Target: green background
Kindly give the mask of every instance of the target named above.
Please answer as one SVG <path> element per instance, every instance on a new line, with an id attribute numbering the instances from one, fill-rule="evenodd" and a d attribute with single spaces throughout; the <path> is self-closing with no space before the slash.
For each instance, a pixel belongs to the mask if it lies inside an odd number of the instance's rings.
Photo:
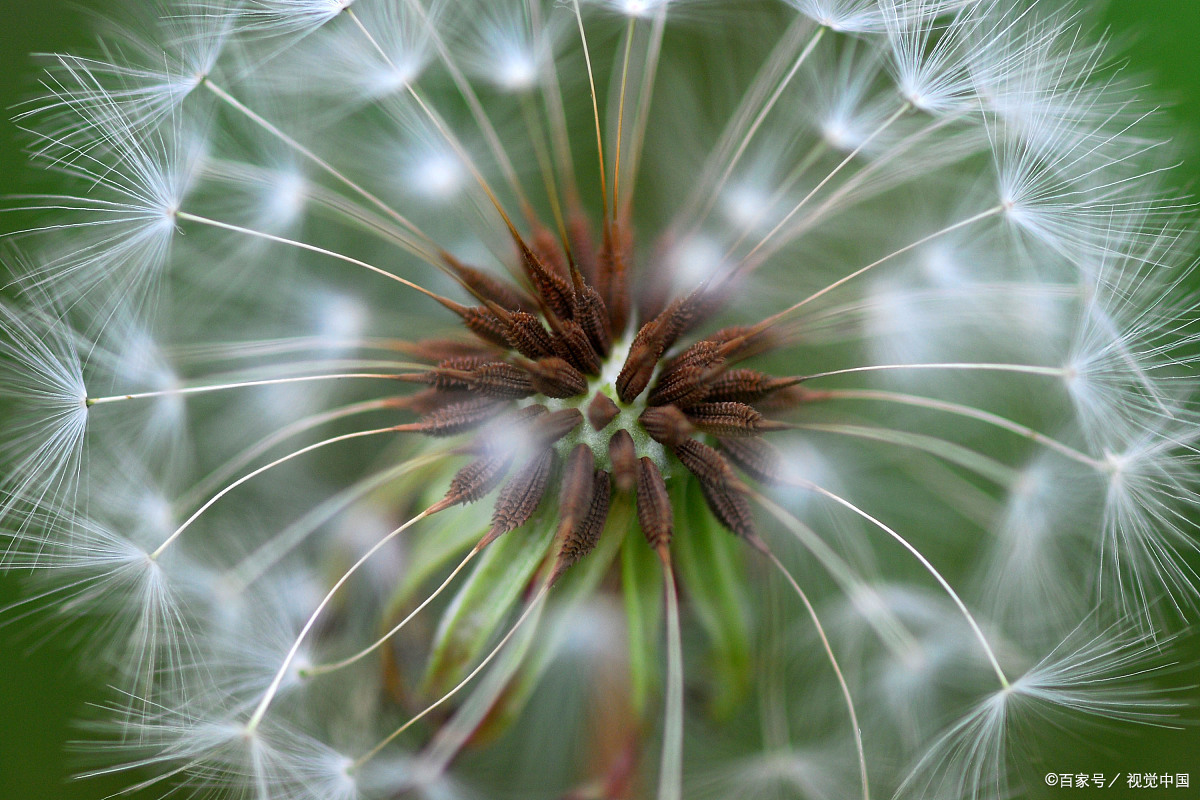
<path id="1" fill-rule="evenodd" d="M 122 789 L 128 778 L 71 780 L 81 765 L 63 746 L 79 733 L 73 724 L 100 687 L 88 679 L 87 664 L 80 665 L 65 636 L 54 636 L 44 625 L 30 631 L 18 623 L 0 626 L 0 800 L 96 800 Z M 1194 192 L 1200 178 L 1200 0 L 1116 0 L 1098 14 L 1135 70 L 1147 76 L 1176 126 L 1176 140 L 1186 164 L 1176 177 L 1186 191 Z M 1130 791 L 1119 787 L 1103 792 L 1067 789 L 1037 791 L 1038 797 L 1181 798 L 1200 797 L 1200 728 L 1193 726 L 1182 732 L 1145 731 L 1104 740 L 1102 750 L 1083 757 L 1078 743 L 1064 737 L 1059 752 L 1037 753 L 1035 771 L 1138 772 L 1191 772 L 1192 789 Z M 0 104 L 7 109 L 36 93 L 38 72 L 30 53 L 79 49 L 87 44 L 93 20 L 76 5 L 60 0 L 0 0 L 0 71 Z M 37 178 L 26 167 L 15 127 L 6 120 L 0 124 L 0 194 L 30 191 Z M 1200 637 L 1191 634 L 1182 647 L 1184 678 L 1173 676 L 1174 683 L 1188 683 L 1187 676 L 1200 674 Z M 17 577 L 0 575 L 0 608 L 18 599 L 21 586 Z M 1200 692 L 1194 689 L 1187 694 L 1192 719 L 1200 713 Z M 1107 734 L 1088 736 L 1092 745 Z"/>

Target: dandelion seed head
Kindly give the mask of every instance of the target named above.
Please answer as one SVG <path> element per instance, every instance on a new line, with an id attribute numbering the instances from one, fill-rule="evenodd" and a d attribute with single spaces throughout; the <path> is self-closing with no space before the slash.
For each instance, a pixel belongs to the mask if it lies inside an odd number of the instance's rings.
<path id="1" fill-rule="evenodd" d="M 370 318 L 369 311 L 357 298 L 321 289 L 311 299 L 315 332 L 330 348 L 344 347 L 362 337 L 369 329 Z"/>
<path id="2" fill-rule="evenodd" d="M 469 186 L 470 175 L 460 156 L 445 144 L 427 136 L 422 136 L 403 143 L 396 148 L 397 181 L 402 190 L 430 201 L 448 203 L 460 197 Z"/>
<path id="3" fill-rule="evenodd" d="M 563 37 L 563 18 L 553 14 L 547 16 L 516 3 L 480 4 L 463 59 L 466 65 L 483 80 L 506 92 L 524 92 L 535 88 L 544 81 L 552 68 L 554 52 Z"/>
<path id="4" fill-rule="evenodd" d="M 269 35 L 300 35 L 309 33 L 323 26 L 354 5 L 355 0 L 251 0 L 235 12 L 243 29 Z"/>
<path id="5" fill-rule="evenodd" d="M 902 787 L 901 793 L 946 791 L 975 796 L 987 794 L 1002 796 L 1010 789 L 1012 760 L 1025 752 L 1015 731 L 1035 714 L 1060 718 L 1069 711 L 1102 720 L 1126 719 L 1143 724 L 1165 724 L 1173 715 L 1171 703 L 1154 699 L 1137 685 L 1147 670 L 1155 670 L 1155 647 L 1145 638 L 1119 626 L 1098 632 L 1079 627 L 1057 649 L 1007 686 L 994 692 L 976 706 L 974 711 L 947 729 L 926 758 L 919 762 Z"/>
<path id="6" fill-rule="evenodd" d="M 646 19 L 661 11 L 665 11 L 672 4 L 680 4 L 682 0 L 589 0 L 594 3 L 600 5 L 613 12 L 634 19 Z"/>
<path id="7" fill-rule="evenodd" d="M 671 278 L 672 289 L 677 292 L 688 291 L 715 275 L 720 275 L 726 265 L 725 250 L 718 239 L 710 235 L 696 234 L 679 241 L 670 243 L 662 259 Z"/>
<path id="8" fill-rule="evenodd" d="M 786 0 L 795 9 L 818 24 L 839 32 L 878 32 L 883 29 L 884 20 L 878 3 L 873 0 Z"/>
<path id="9" fill-rule="evenodd" d="M 264 197 L 264 214 L 272 227 L 284 227 L 292 224 L 299 219 L 305 210 L 308 192 L 308 183 L 306 177 L 300 171 L 286 171 L 276 176 L 272 183 L 269 194 Z"/>

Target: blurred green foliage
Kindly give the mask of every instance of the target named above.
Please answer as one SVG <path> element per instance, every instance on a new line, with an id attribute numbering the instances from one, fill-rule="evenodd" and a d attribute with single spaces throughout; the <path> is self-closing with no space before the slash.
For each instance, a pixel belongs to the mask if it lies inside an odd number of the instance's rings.
<path id="1" fill-rule="evenodd" d="M 103 676 L 77 659 L 78 642 L 87 635 L 76 626 L 62 631 L 43 616 L 27 622 L 17 610 L 0 619 L 0 800 L 92 800 L 109 796 L 129 784 L 128 775 L 74 780 L 86 763 L 63 744 L 80 737 L 75 720 L 87 716 L 87 703 L 103 694 Z M 1165 106 L 1185 165 L 1175 176 L 1184 191 L 1193 192 L 1200 183 L 1200 12 L 1200 0 L 1116 0 L 1102 10 L 1087 2 L 1115 41 L 1117 51 L 1127 55 L 1132 72 L 1146 75 L 1146 83 Z M 1200 728 L 1194 725 L 1183 731 L 1146 729 L 1118 735 L 1099 730 L 1088 733 L 1087 745 L 1065 736 L 1055 751 L 1032 754 L 1029 773 L 1034 776 L 1047 772 L 1191 772 L 1192 789 L 1150 790 L 1149 796 L 1170 798 L 1200 797 Z M 6 7 L 0 44 L 0 103 L 12 116 L 18 103 L 38 93 L 39 70 L 31 53 L 77 50 L 88 45 L 95 18 L 67 0 L 0 0 Z M 22 153 L 22 138 L 14 124 L 6 120 L 0 124 L 0 193 L 9 194 L 32 190 L 45 178 L 30 170 Z M 1163 681 L 1169 684 L 1185 683 L 1200 662 L 1200 636 L 1186 636 L 1179 651 L 1180 670 Z M 1032 798 L 1129 797 L 1122 780 L 1113 790 L 1030 788 Z M 20 576 L 0 576 L 0 609 L 18 600 L 23 589 Z M 1190 707 L 1183 715 L 1195 719 L 1200 702 L 1194 687 L 1176 698 Z"/>

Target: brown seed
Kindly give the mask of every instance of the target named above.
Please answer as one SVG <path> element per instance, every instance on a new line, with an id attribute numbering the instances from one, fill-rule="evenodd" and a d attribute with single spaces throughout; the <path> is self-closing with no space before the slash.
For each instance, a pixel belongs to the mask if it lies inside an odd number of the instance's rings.
<path id="1" fill-rule="evenodd" d="M 500 399 L 518 399 L 534 394 L 534 388 L 528 374 L 523 370 L 509 363 L 475 357 L 449 359 L 436 369 L 417 377 L 433 383 L 434 387 L 444 391 L 465 389 L 475 394 Z"/>
<path id="2" fill-rule="evenodd" d="M 484 271 L 464 264 L 449 253 L 442 253 L 442 259 L 460 280 L 475 294 L 482 298 L 492 301 L 509 310 L 530 310 L 537 307 L 532 298 L 518 287 Z"/>
<path id="3" fill-rule="evenodd" d="M 707 340 L 701 340 L 688 347 L 682 353 L 666 362 L 663 366 L 663 380 L 675 373 L 694 368 L 705 368 L 721 358 L 721 343 L 714 342 Z"/>
<path id="4" fill-rule="evenodd" d="M 774 392 L 757 403 L 758 407 L 765 411 L 789 411 L 806 404 L 827 399 L 828 393 L 823 391 L 809 389 L 801 385 L 792 385 Z"/>
<path id="5" fill-rule="evenodd" d="M 518 399 L 526 397 L 534 393 L 534 388 L 529 374 L 518 367 L 504 362 L 492 362 L 480 366 L 467 373 L 468 387 L 471 391 L 484 396 L 502 399 Z"/>
<path id="6" fill-rule="evenodd" d="M 443 370 L 464 371 L 471 371 L 485 364 L 497 362 L 495 356 L 490 354 L 473 354 L 469 355 L 455 356 L 444 359 L 438 363 L 437 369 Z"/>
<path id="7" fill-rule="evenodd" d="M 608 356 L 611 350 L 611 332 L 608 311 L 599 293 L 590 285 L 584 284 L 575 292 L 575 301 L 574 318 L 584 330 L 597 353 L 604 357 Z"/>
<path id="8" fill-rule="evenodd" d="M 486 428 L 486 433 L 479 435 L 457 450 L 473 453 L 485 453 L 498 446 L 499 441 L 512 441 L 502 438 L 504 431 L 526 431 L 536 425 L 540 419 L 550 413 L 545 406 L 534 403 L 496 416 Z"/>
<path id="9" fill-rule="evenodd" d="M 530 433 L 535 446 L 548 446 L 556 442 L 579 426 L 583 420 L 583 414 L 577 409 L 562 409 L 543 415 L 533 423 Z"/>
<path id="10" fill-rule="evenodd" d="M 532 404 L 520 408 L 513 412 L 511 416 L 514 421 L 519 424 L 530 422 L 544 417 L 550 413 L 544 405 L 538 404 Z"/>
<path id="11" fill-rule="evenodd" d="M 674 404 L 682 408 L 702 400 L 708 392 L 708 385 L 723 369 L 724 360 L 718 351 L 720 347 L 704 342 L 699 342 L 667 366 L 648 399 L 649 405 L 661 405 Z"/>
<path id="12" fill-rule="evenodd" d="M 420 421 L 405 426 L 401 426 L 400 430 L 410 430 L 437 437 L 452 436 L 477 427 L 493 417 L 504 407 L 504 403 L 488 397 L 473 397 L 466 400 L 454 403 L 432 411 L 424 416 Z"/>
<path id="13" fill-rule="evenodd" d="M 726 437 L 752 437 L 770 431 L 786 429 L 787 425 L 764 418 L 762 414 L 747 404 L 736 402 L 705 402 L 691 405 L 687 409 L 687 416 L 698 429 L 706 433 Z"/>
<path id="14" fill-rule="evenodd" d="M 710 383 L 705 398 L 706 402 L 718 402 L 729 401 L 747 403 L 756 403 L 774 393 L 797 384 L 804 379 L 799 377 L 779 378 L 749 369 L 733 369 L 723 373 Z"/>
<path id="15" fill-rule="evenodd" d="M 722 344 L 754 334 L 752 326 L 736 325 L 723 328 L 710 335 L 707 339 L 715 343 Z"/>
<path id="16" fill-rule="evenodd" d="M 527 312 L 519 312 L 511 313 L 504 327 L 507 344 L 527 358 L 534 360 L 555 355 L 554 340 L 537 317 Z"/>
<path id="17" fill-rule="evenodd" d="M 397 398 L 396 404 L 389 406 L 410 411 L 416 414 L 424 416 L 436 410 L 467 400 L 477 399 L 464 390 L 441 391 L 430 388 L 402 398 Z"/>
<path id="18" fill-rule="evenodd" d="M 579 443 L 570 453 L 562 475 L 559 504 L 559 535 L 563 536 L 570 532 L 586 515 L 593 491 L 594 473 L 594 457 L 591 449 L 587 444 Z"/>
<path id="19" fill-rule="evenodd" d="M 673 406 L 649 407 L 640 415 L 639 420 L 642 426 L 653 439 L 667 447 L 674 448 L 683 443 L 694 431 L 694 427 L 685 415 L 677 408 Z"/>
<path id="20" fill-rule="evenodd" d="M 452 480 L 444 501 L 454 504 L 475 502 L 492 490 L 503 478 L 510 468 L 513 458 L 512 452 L 494 448 L 458 471 Z"/>
<path id="21" fill-rule="evenodd" d="M 610 330 L 623 333 L 629 321 L 630 289 L 628 270 L 628 260 L 632 243 L 625 226 L 619 226 L 614 222 L 610 229 L 606 230 L 598 259 L 596 287 L 604 300 L 609 312 Z"/>
<path id="22" fill-rule="evenodd" d="M 495 349 L 479 342 L 446 338 L 425 339 L 414 343 L 398 341 L 388 342 L 386 347 L 423 361 L 437 363 L 450 359 L 477 356 L 495 358 Z"/>
<path id="23" fill-rule="evenodd" d="M 755 330 L 754 326 L 731 326 L 720 330 L 708 337 L 710 341 L 732 346 L 726 353 L 728 357 L 736 357 L 742 359 L 769 351 L 775 347 L 779 342 L 769 330 Z"/>
<path id="24" fill-rule="evenodd" d="M 595 470 L 593 474 L 592 487 L 587 508 L 582 518 L 574 528 L 567 532 L 560 549 L 551 580 L 553 583 L 568 568 L 579 561 L 593 550 L 598 542 L 606 523 L 611 500 L 611 488 L 608 473 L 602 470 Z"/>
<path id="25" fill-rule="evenodd" d="M 635 336 L 628 355 L 615 383 L 619 399 L 628 404 L 638 397 L 650 382 L 662 351 L 656 338 L 654 322 L 643 326 Z"/>
<path id="26" fill-rule="evenodd" d="M 587 381 L 583 374 L 564 359 L 557 357 L 548 357 L 524 365 L 531 378 L 533 388 L 539 393 L 552 398 L 565 398 L 583 394 L 587 389 Z"/>
<path id="27" fill-rule="evenodd" d="M 781 485 L 786 483 L 783 471 L 783 456 L 772 444 L 760 438 L 731 438 L 719 440 L 720 450 L 729 461 L 744 473 L 761 482 L 774 485 Z"/>
<path id="28" fill-rule="evenodd" d="M 592 428 L 597 431 L 601 431 L 606 427 L 619 415 L 620 411 L 614 401 L 602 393 L 597 393 L 588 405 L 587 418 Z"/>
<path id="29" fill-rule="evenodd" d="M 506 483 L 499 492 L 493 513 L 491 529 L 485 539 L 485 544 L 501 535 L 519 527 L 530 519 L 540 504 L 544 496 L 553 472 L 556 455 L 553 449 L 547 448 L 539 452 Z"/>
<path id="30" fill-rule="evenodd" d="M 573 311 L 573 289 L 568 279 L 548 268 L 530 248 L 519 245 L 521 249 L 521 254 L 526 273 L 546 308 L 560 319 L 570 319 Z"/>
<path id="31" fill-rule="evenodd" d="M 705 289 L 699 288 L 677 299 L 668 305 L 659 316 L 660 336 L 664 350 L 671 347 L 679 337 L 691 329 L 701 320 L 705 294 Z"/>
<path id="32" fill-rule="evenodd" d="M 577 265 L 583 276 L 587 281 L 594 283 L 596 276 L 596 251 L 592 234 L 591 222 L 575 200 L 569 212 L 567 222 L 568 236 Z"/>
<path id="33" fill-rule="evenodd" d="M 532 430 L 538 425 L 540 420 L 549 414 L 548 410 L 540 404 L 531 404 L 496 416 L 480 435 L 473 437 L 471 441 L 457 449 L 461 452 L 483 454 L 500 446 L 506 446 L 513 450 L 512 439 L 507 437 L 506 433 L 514 431 L 525 432 Z M 539 448 L 547 445 L 539 443 Z M 532 447 L 528 450 L 538 449 Z"/>
<path id="34" fill-rule="evenodd" d="M 673 512 L 664 479 L 655 463 L 649 457 L 642 457 L 638 463 L 637 494 L 637 510 L 640 526 L 647 541 L 653 549 L 657 549 L 670 543 L 673 532 Z"/>
<path id="35" fill-rule="evenodd" d="M 609 441 L 609 456 L 613 472 L 613 478 L 618 490 L 626 493 L 632 491 L 635 487 L 637 480 L 638 459 L 634 442 L 628 430 L 621 428 L 615 432 Z"/>
<path id="36" fill-rule="evenodd" d="M 558 237 L 543 225 L 538 224 L 534 228 L 530 243 L 530 247 L 541 263 L 558 276 L 565 278 L 569 275 L 567 263 Z"/>
<path id="37" fill-rule="evenodd" d="M 427 372 L 398 374 L 393 377 L 398 381 L 432 386 L 439 391 L 466 391 L 466 380 L 459 381 L 452 379 L 442 379 L 435 371 L 425 371 Z"/>
<path id="38" fill-rule="evenodd" d="M 602 364 L 601 360 L 593 347 L 587 334 L 579 324 L 573 320 L 561 321 L 559 335 L 555 338 L 556 352 L 584 372 L 593 375 L 598 375 Z"/>
<path id="39" fill-rule="evenodd" d="M 461 315 L 465 326 L 483 340 L 492 344 L 507 348 L 510 344 L 508 337 L 508 327 L 498 317 L 485 307 L 465 307 Z"/>
<path id="40" fill-rule="evenodd" d="M 721 485 L 731 488 L 740 488 L 741 484 L 725 461 L 714 448 L 692 439 L 688 439 L 675 447 L 674 452 L 684 466 L 704 484 Z"/>
<path id="41" fill-rule="evenodd" d="M 722 525 L 739 537 L 753 540 L 757 538 L 755 521 L 749 501 L 743 493 L 730 488 L 726 485 L 707 482 L 701 478 L 700 487 L 707 504 L 714 515 Z"/>

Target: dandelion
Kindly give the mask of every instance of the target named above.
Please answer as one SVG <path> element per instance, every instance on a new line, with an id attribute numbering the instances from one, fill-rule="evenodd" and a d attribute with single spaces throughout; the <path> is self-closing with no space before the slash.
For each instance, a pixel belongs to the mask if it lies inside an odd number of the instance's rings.
<path id="1" fill-rule="evenodd" d="M 1022 749 L 1077 723 L 1170 726 L 1179 708 L 1162 690 L 1177 630 L 1195 610 L 1196 419 L 1190 208 L 1169 189 L 1172 158 L 1154 131 L 1157 116 L 1091 38 L 1082 14 L 1019 0 L 768 0 L 746 4 L 676 0 L 253 0 L 237 3 L 172 0 L 139 32 L 117 25 L 94 54 L 53 58 L 40 97 L 20 110 L 38 162 L 61 174 L 61 193 L 16 199 L 13 269 L 0 340 L 0 565 L 29 574 L 29 595 L 0 616 L 60 626 L 81 615 L 112 686 L 92 738 L 99 774 L 126 773 L 131 789 L 251 798 L 520 797 L 1011 797 L 1032 781 Z"/>

